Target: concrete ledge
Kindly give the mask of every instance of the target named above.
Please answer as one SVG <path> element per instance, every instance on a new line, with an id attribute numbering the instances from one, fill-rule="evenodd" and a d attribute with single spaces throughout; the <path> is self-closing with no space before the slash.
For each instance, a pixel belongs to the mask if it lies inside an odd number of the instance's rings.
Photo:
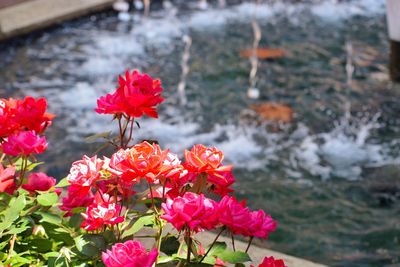
<path id="1" fill-rule="evenodd" d="M 0 40 L 9 38 L 17 35 L 22 34 L 70 19 L 86 14 L 106 8 L 111 6 L 115 0 L 33 0 L 1 9 L 0 10 Z"/>
<path id="2" fill-rule="evenodd" d="M 276 259 L 283 259 L 287 267 L 328 267 L 328 266 L 316 263 L 299 258 L 271 250 L 252 245 L 249 251 L 250 256 L 255 263 L 261 263 L 265 256 L 272 256 Z M 204 232 L 195 236 L 205 245 L 210 244 L 215 237 L 215 234 L 210 232 Z M 244 251 L 248 245 L 246 243 L 235 239 L 235 247 L 240 250 Z M 231 244 L 231 239 L 222 235 L 217 241 L 222 241 L 228 243 L 226 244 Z"/>

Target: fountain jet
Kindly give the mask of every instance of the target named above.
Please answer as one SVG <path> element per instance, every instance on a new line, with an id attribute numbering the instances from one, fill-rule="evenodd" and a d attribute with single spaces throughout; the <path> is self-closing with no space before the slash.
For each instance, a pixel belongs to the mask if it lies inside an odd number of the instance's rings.
<path id="1" fill-rule="evenodd" d="M 182 70 L 181 77 L 180 81 L 178 85 L 178 92 L 180 104 L 183 106 L 186 105 L 187 101 L 185 89 L 186 88 L 186 84 L 187 74 L 188 74 L 190 69 L 188 63 L 188 62 L 190 58 L 190 49 L 192 42 L 191 36 L 185 35 L 183 37 L 183 42 L 185 43 L 185 47 L 182 55 L 181 66 Z"/>

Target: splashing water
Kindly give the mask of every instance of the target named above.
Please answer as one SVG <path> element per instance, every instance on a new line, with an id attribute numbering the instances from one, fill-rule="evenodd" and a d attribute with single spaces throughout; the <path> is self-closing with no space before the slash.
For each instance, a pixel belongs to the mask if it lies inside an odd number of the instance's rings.
<path id="1" fill-rule="evenodd" d="M 68 170 L 68 163 L 80 158 L 82 154 L 96 151 L 99 144 L 84 144 L 84 138 L 91 134 L 110 130 L 110 117 L 95 114 L 96 98 L 115 89 L 117 76 L 133 66 L 162 79 L 166 101 L 161 107 L 159 120 L 140 119 L 141 129 L 136 129 L 134 135 L 136 141 L 143 139 L 157 139 L 163 147 L 170 147 L 173 152 L 182 155 L 183 150 L 197 143 L 216 146 L 225 152 L 227 164 L 235 164 L 235 174 L 240 187 L 236 193 L 239 198 L 245 198 L 256 207 L 268 210 L 280 221 L 279 231 L 268 240 L 272 248 L 334 266 L 380 266 L 395 264 L 399 261 L 398 205 L 380 207 L 380 198 L 383 194 L 393 202 L 396 197 L 392 192 L 400 188 L 399 177 L 396 165 L 400 163 L 400 122 L 397 118 L 399 91 L 389 90 L 386 81 L 375 81 L 370 75 L 373 70 L 385 71 L 386 55 L 380 52 L 387 50 L 384 21 L 384 0 L 321 1 L 311 4 L 297 4 L 278 1 L 259 4 L 256 16 L 262 35 L 260 46 L 283 47 L 289 54 L 284 58 L 266 62 L 260 59 L 257 72 L 259 99 L 255 100 L 247 98 L 249 61 L 239 56 L 239 50 L 248 47 L 253 39 L 251 25 L 256 5 L 248 2 L 224 8 L 213 7 L 217 2 L 209 1 L 208 10 L 199 10 L 196 5 L 197 1 L 184 12 L 170 2 L 164 1 L 165 10 L 152 10 L 147 19 L 143 19 L 143 10 L 129 13 L 130 21 L 121 21 L 107 13 L 67 24 L 24 41 L 22 45 L 11 45 L 0 51 L 0 82 L 9 96 L 18 97 L 22 95 L 47 96 L 51 111 L 59 116 L 49 130 L 49 151 L 45 160 L 52 164 L 49 175 L 62 178 Z M 272 101 L 284 103 L 295 110 L 294 122 L 285 126 L 261 122 L 248 108 L 253 104 Z M 186 45 L 181 41 L 184 34 L 192 37 L 185 88 L 187 104 L 184 108 L 178 105 L 177 87 L 180 81 L 182 57 Z M 360 55 L 358 49 L 360 45 L 373 54 L 383 55 L 360 65 Z M 347 47 L 347 65 L 355 67 L 351 74 L 352 86 L 346 84 L 352 68 L 346 68 L 346 48 L 342 45 L 351 36 L 352 51 Z M 344 102 L 351 102 L 353 107 L 348 106 L 343 110 Z M 379 198 L 374 197 L 377 189 Z"/>

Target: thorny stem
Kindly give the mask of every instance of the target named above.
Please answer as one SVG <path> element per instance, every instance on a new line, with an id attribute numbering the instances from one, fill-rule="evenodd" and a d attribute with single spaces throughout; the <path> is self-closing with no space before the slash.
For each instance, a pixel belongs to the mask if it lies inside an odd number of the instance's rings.
<path id="1" fill-rule="evenodd" d="M 185 241 L 187 245 L 187 261 L 188 267 L 190 263 L 191 251 L 192 240 L 191 236 L 190 229 L 186 229 L 186 234 L 185 232 L 186 236 Z"/>
<path id="2" fill-rule="evenodd" d="M 124 138 L 122 127 L 121 122 L 121 117 L 118 118 L 118 123 L 120 135 L 120 148 L 124 148 L 123 140 Z"/>
<path id="3" fill-rule="evenodd" d="M 152 188 L 149 181 L 147 181 L 149 188 L 151 199 L 152 203 L 152 207 L 153 211 L 157 214 L 158 213 L 155 206 L 154 197 L 153 193 Z"/>
<path id="4" fill-rule="evenodd" d="M 252 243 L 254 237 L 252 236 L 251 236 L 248 243 L 247 247 L 245 251 L 247 253 Z"/>
<path id="5" fill-rule="evenodd" d="M 14 246 L 17 236 L 18 235 L 14 234 L 10 242 L 10 246 L 9 253 L 7 257 L 7 261 L 8 260 L 11 258 L 14 248 Z"/>
<path id="6" fill-rule="evenodd" d="M 214 246 L 218 239 L 225 229 L 225 227 L 222 227 L 221 231 L 219 232 L 213 241 L 205 254 L 204 254 L 199 263 L 200 263 L 206 258 L 208 254 L 211 250 L 213 246 Z"/>
<path id="7" fill-rule="evenodd" d="M 129 136 L 127 142 L 126 146 L 127 144 L 128 146 L 130 141 L 131 141 L 133 133 L 134 123 L 134 118 L 132 118 L 130 128 Z"/>
<path id="8" fill-rule="evenodd" d="M 165 199 L 165 193 L 167 180 L 165 180 L 163 184 L 162 193 L 162 200 L 164 203 Z"/>
<path id="9" fill-rule="evenodd" d="M 234 237 L 232 232 L 231 235 L 232 245 L 233 251 L 236 251 L 235 244 L 235 242 Z"/>
<path id="10" fill-rule="evenodd" d="M 20 174 L 19 180 L 20 178 L 19 185 L 20 186 L 22 185 L 26 170 L 28 161 L 27 162 L 27 158 L 24 156 L 23 155 L 22 160 Z"/>

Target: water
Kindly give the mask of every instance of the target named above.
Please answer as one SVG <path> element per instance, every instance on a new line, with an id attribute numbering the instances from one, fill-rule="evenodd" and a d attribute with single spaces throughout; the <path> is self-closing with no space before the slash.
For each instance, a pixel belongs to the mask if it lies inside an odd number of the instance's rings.
<path id="1" fill-rule="evenodd" d="M 169 5 L 168 10 L 155 10 L 145 21 L 139 13 L 131 12 L 122 16 L 109 12 L 62 24 L 57 27 L 3 44 L 0 50 L 0 91 L 2 95 L 17 97 L 29 94 L 48 97 L 51 111 L 58 116 L 49 132 L 49 150 L 43 158 L 48 162 L 46 171 L 57 177 L 65 176 L 71 163 L 85 153 L 94 153 L 100 144 L 86 144 L 84 138 L 90 134 L 110 130 L 110 118 L 93 113 L 97 97 L 113 89 L 117 83 L 116 76 L 129 68 L 138 68 L 163 79 L 166 101 L 162 104 L 159 120 L 140 119 L 141 129 L 135 132 L 135 139 L 158 139 L 161 145 L 179 153 L 196 143 L 215 145 L 224 151 L 228 162 L 235 164 L 235 174 L 238 181 L 237 196 L 247 199 L 251 207 L 267 209 L 279 222 L 279 230 L 266 242 L 258 242 L 277 250 L 334 266 L 398 266 L 400 261 L 400 201 L 400 123 L 399 112 L 400 88 L 386 80 L 388 50 L 383 0 L 326 1 L 301 4 L 276 2 L 261 4 L 256 14 L 262 33 L 260 47 L 282 47 L 289 52 L 287 57 L 273 61 L 260 61 L 257 74 L 260 99 L 248 99 L 250 61 L 239 56 L 240 49 L 251 47 L 253 38 L 251 23 L 255 5 L 246 3 L 219 9 L 212 4 L 205 10 L 195 10 L 196 5 L 186 2 L 178 7 Z M 248 106 L 253 104 L 272 101 L 287 104 L 295 110 L 295 119 L 288 125 L 275 125 L 261 121 Z M 181 92 L 176 89 L 181 80 L 181 64 L 186 43 L 181 38 L 186 35 L 191 38 L 185 90 L 187 105 L 180 105 Z"/>

